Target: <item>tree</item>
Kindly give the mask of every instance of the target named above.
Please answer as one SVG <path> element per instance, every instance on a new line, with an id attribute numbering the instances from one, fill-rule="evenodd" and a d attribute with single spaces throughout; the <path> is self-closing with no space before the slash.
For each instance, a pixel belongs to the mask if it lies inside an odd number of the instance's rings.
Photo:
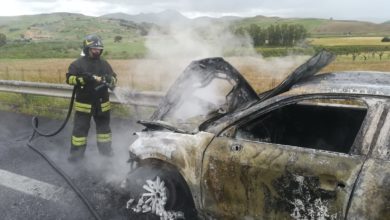
<path id="1" fill-rule="evenodd" d="M 261 33 L 263 32 L 261 28 L 257 25 L 253 24 L 251 24 L 248 30 L 248 32 L 253 41 L 254 46 L 261 46 L 265 44 L 265 36 Z"/>
<path id="2" fill-rule="evenodd" d="M 278 44 L 276 42 L 276 37 L 275 39 L 276 34 L 275 27 L 274 25 L 270 25 L 267 29 L 268 37 L 268 44 L 270 45 L 274 45 Z"/>
<path id="3" fill-rule="evenodd" d="M 242 27 L 239 27 L 233 30 L 234 34 L 241 37 L 245 36 L 245 34 L 246 30 Z"/>
<path id="4" fill-rule="evenodd" d="M 382 60 L 382 55 L 383 57 L 384 53 L 385 52 L 381 51 L 380 50 L 379 55 L 380 60 Z"/>
<path id="5" fill-rule="evenodd" d="M 298 24 L 294 25 L 296 26 L 296 32 L 297 34 L 294 39 L 294 43 L 298 43 L 298 42 L 303 40 L 308 36 L 308 32 L 307 31 L 304 27 L 303 25 Z"/>
<path id="6" fill-rule="evenodd" d="M 0 46 L 2 46 L 6 44 L 6 35 L 2 33 L 0 33 Z"/>
<path id="7" fill-rule="evenodd" d="M 119 42 L 117 43 L 121 42 L 122 38 L 122 36 L 115 36 L 114 41 L 115 42 Z"/>
<path id="8" fill-rule="evenodd" d="M 233 32 L 238 36 L 243 36 L 245 32 L 250 36 L 253 41 L 254 47 L 263 46 L 267 44 L 271 46 L 284 46 L 289 47 L 293 46 L 306 38 L 308 34 L 306 30 L 303 25 L 295 24 L 284 24 L 280 25 L 278 24 L 274 25 L 272 24 L 266 28 L 262 28 L 255 24 L 251 24 L 250 26 L 245 28 L 239 27 Z"/>
<path id="9" fill-rule="evenodd" d="M 386 37 L 388 36 L 384 37 L 381 41 L 382 42 L 390 42 L 390 37 Z"/>

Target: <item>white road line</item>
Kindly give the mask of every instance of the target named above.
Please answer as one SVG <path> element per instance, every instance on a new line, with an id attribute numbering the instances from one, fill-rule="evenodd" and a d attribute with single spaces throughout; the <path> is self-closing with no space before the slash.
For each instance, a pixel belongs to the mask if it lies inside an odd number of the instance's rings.
<path id="1" fill-rule="evenodd" d="M 66 202 L 71 201 L 75 196 L 73 192 L 66 190 L 62 187 L 60 187 L 44 182 L 20 175 L 4 170 L 0 169 L 0 185 L 7 187 L 20 192 L 39 197 L 46 200 L 50 200 L 55 202 L 59 201 Z"/>

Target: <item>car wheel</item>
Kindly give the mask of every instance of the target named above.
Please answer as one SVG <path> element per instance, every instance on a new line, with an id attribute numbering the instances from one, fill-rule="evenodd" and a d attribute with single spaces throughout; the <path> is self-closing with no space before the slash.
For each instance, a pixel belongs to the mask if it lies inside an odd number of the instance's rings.
<path id="1" fill-rule="evenodd" d="M 138 167 L 128 175 L 126 186 L 126 190 L 131 195 L 125 207 L 136 215 L 137 219 L 167 219 L 171 220 L 178 219 L 196 219 L 196 210 L 193 202 L 192 197 L 184 180 L 179 173 L 170 169 L 159 166 L 152 166 L 148 165 Z"/>

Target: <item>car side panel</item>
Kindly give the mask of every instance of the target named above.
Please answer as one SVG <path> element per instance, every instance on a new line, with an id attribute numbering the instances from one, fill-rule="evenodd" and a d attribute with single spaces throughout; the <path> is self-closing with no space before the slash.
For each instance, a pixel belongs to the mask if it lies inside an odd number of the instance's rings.
<path id="1" fill-rule="evenodd" d="M 348 202 L 354 185 L 364 160 L 363 157 L 331 152 L 274 144 L 237 140 L 221 137 L 214 139 L 206 151 L 203 170 L 202 189 L 203 205 L 205 210 L 220 219 L 343 219 L 346 211 Z"/>
<path id="2" fill-rule="evenodd" d="M 346 219 L 389 219 L 390 215 L 390 163 L 389 161 L 374 159 L 368 159 L 365 163 L 361 173 L 359 177 L 353 194 L 352 199 L 351 205 Z"/>

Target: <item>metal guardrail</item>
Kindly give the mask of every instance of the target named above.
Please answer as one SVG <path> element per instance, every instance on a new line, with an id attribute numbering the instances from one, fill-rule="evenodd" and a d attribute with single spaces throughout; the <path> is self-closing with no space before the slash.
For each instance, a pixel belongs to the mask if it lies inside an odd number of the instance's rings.
<path id="1" fill-rule="evenodd" d="M 27 94 L 49 96 L 55 97 L 70 98 L 71 96 L 73 87 L 69 85 L 61 84 L 44 83 L 32 82 L 18 81 L 4 80 L 0 80 L 0 91 Z M 116 103 L 139 106 L 148 107 L 157 107 L 161 99 L 165 94 L 161 92 L 147 91 L 138 91 L 117 87 L 114 92 L 110 92 L 110 98 L 111 102 Z"/>

